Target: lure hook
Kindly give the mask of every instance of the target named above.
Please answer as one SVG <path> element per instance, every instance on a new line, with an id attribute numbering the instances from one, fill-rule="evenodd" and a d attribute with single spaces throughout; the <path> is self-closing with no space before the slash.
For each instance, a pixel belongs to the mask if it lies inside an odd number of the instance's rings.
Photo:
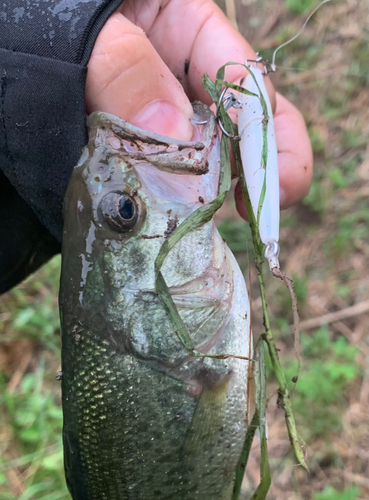
<path id="1" fill-rule="evenodd" d="M 226 94 L 228 87 L 225 87 L 222 92 L 220 96 L 217 104 L 216 113 L 216 118 L 222 131 L 228 138 L 233 139 L 239 139 L 239 136 L 230 134 L 224 127 L 220 118 L 220 109 L 222 104 L 226 112 L 232 107 L 239 109 L 243 105 L 236 97 L 232 92 Z"/>
<path id="2" fill-rule="evenodd" d="M 200 125 L 204 125 L 208 123 L 208 120 L 197 121 L 193 118 L 190 120 L 191 122 L 194 126 Z"/>
<path id="3" fill-rule="evenodd" d="M 279 243 L 275 240 L 269 240 L 266 244 L 264 256 L 268 261 L 270 269 L 271 270 L 274 268 L 280 268 L 279 262 L 279 258 L 278 260 L 280 250 Z"/>
<path id="4" fill-rule="evenodd" d="M 257 64 L 259 63 L 263 65 L 264 71 L 261 75 L 266 76 L 270 73 L 276 71 L 276 66 L 274 62 L 270 63 L 270 62 L 266 60 L 261 56 L 260 57 L 258 52 L 256 55 L 259 56 L 257 59 L 247 59 L 245 62 L 246 67 L 251 65 L 248 63 L 253 63 Z"/>

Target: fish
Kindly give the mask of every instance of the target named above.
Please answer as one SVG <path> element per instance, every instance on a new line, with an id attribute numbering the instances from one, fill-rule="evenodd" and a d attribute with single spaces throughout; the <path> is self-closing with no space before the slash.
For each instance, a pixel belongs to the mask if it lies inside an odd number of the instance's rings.
<path id="1" fill-rule="evenodd" d="M 66 479 L 73 500 L 231 500 L 235 473 L 247 430 L 247 390 L 250 361 L 233 357 L 221 358 L 224 353 L 252 358 L 250 307 L 245 281 L 234 256 L 218 232 L 213 219 L 184 235 L 169 252 L 161 269 L 170 294 L 200 356 L 188 350 L 180 339 L 156 290 L 155 261 L 162 245 L 181 223 L 197 209 L 217 197 L 220 172 L 220 138 L 214 114 L 202 103 L 194 103 L 193 141 L 184 142 L 141 130 L 111 114 L 96 111 L 88 117 L 89 141 L 72 175 L 65 198 L 61 280 L 59 301 L 62 330 L 62 391 L 64 459 Z"/>

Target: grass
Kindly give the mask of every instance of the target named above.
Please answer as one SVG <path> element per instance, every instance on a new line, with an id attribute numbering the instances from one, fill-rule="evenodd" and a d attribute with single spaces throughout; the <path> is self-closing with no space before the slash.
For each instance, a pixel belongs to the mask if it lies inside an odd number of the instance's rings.
<path id="1" fill-rule="evenodd" d="M 323 492 L 318 493 L 314 496 L 312 500 L 355 500 L 359 498 L 359 488 L 355 487 L 346 489 L 342 491 L 339 491 L 329 486 L 322 491 Z"/>
<path id="2" fill-rule="evenodd" d="M 0 330 L 0 420 L 2 424 L 0 428 L 0 500 L 66 500 L 71 499 L 65 484 L 63 468 L 63 455 L 61 438 L 62 424 L 62 417 L 60 395 L 60 384 L 54 378 L 60 363 L 60 329 L 57 303 L 58 283 L 60 271 L 60 257 L 56 257 L 33 276 L 0 299 L 0 313 L 2 320 Z"/>
<path id="3" fill-rule="evenodd" d="M 345 393 L 350 389 L 353 382 L 363 376 L 363 369 L 356 363 L 359 355 L 359 350 L 356 346 L 350 345 L 343 335 L 334 336 L 327 326 L 323 326 L 314 332 L 314 336 L 303 335 L 301 344 L 303 360 L 303 365 L 299 377 L 299 381 L 294 392 L 294 410 L 298 415 L 302 437 L 307 443 L 318 438 L 323 438 L 333 432 L 342 431 L 342 420 L 341 409 L 345 404 Z M 286 376 L 290 381 L 296 372 L 296 358 L 286 358 L 285 363 Z M 312 411 L 306 411 L 307 408 L 315 409 Z"/>

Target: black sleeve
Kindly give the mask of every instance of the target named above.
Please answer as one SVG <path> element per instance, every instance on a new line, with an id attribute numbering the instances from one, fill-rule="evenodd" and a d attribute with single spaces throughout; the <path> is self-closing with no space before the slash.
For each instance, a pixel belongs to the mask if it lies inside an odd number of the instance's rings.
<path id="1" fill-rule="evenodd" d="M 0 294 L 15 285 L 49 258 L 59 251 L 62 234 L 62 205 L 65 192 L 71 173 L 87 140 L 85 120 L 85 83 L 87 72 L 87 65 L 97 35 L 108 18 L 121 4 L 122 0 L 9 0 L 0 4 Z"/>

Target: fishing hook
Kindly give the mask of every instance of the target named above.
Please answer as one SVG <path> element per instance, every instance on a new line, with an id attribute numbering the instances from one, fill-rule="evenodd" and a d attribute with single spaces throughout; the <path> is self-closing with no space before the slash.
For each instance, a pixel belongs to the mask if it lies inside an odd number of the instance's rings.
<path id="1" fill-rule="evenodd" d="M 263 65 L 264 71 L 261 75 L 266 76 L 270 73 L 276 71 L 276 66 L 274 62 L 272 63 L 266 60 L 261 56 L 259 56 L 259 52 L 255 54 L 258 56 L 257 59 L 253 60 L 254 59 L 248 59 L 245 61 L 245 65 L 249 67 L 249 63 L 253 63 L 257 64 L 259 63 Z"/>
<path id="2" fill-rule="evenodd" d="M 220 96 L 217 104 L 216 113 L 216 118 L 222 131 L 228 138 L 237 140 L 240 136 L 230 134 L 224 127 L 221 120 L 219 115 L 221 106 L 222 104 L 226 112 L 232 107 L 239 109 L 242 105 L 241 103 L 232 92 L 226 94 L 228 87 L 225 87 L 222 92 Z"/>

